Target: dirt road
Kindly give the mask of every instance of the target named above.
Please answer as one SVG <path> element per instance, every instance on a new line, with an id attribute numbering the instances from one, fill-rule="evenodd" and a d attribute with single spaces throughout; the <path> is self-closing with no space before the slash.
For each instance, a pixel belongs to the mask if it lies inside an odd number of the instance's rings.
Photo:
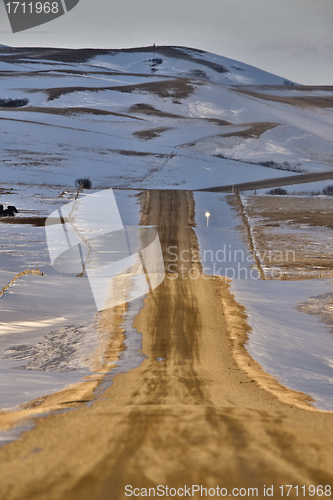
<path id="1" fill-rule="evenodd" d="M 247 182 L 231 185 L 219 186 L 215 186 L 210 188 L 206 188 L 195 190 L 198 191 L 217 192 L 230 193 L 235 190 L 240 191 L 244 191 L 268 188 L 280 187 L 281 186 L 293 185 L 312 182 L 329 179 L 333 179 L 333 172 L 313 172 L 315 173 L 310 173 L 294 175 L 286 177 L 273 178 L 261 180 Z"/>
<path id="2" fill-rule="evenodd" d="M 302 397 L 271 383 L 271 389 L 280 399 L 263 387 L 269 380 L 247 356 L 242 345 L 245 339 L 246 323 L 242 308 L 235 303 L 224 280 L 200 275 L 200 265 L 190 258 L 197 244 L 193 229 L 194 209 L 191 193 L 179 191 L 150 191 L 145 201 L 142 224 L 157 224 L 167 269 L 168 247 L 175 245 L 174 254 L 186 256 L 186 261 L 178 259 L 162 284 L 150 294 L 135 321 L 135 326 L 143 336 L 143 352 L 147 358 L 138 368 L 116 376 L 112 385 L 90 405 L 64 412 L 57 411 L 36 420 L 34 429 L 21 435 L 20 439 L 0 449 L 0 500 L 115 500 L 127 498 L 124 486 L 129 485 L 138 488 L 155 488 L 159 485 L 177 488 L 199 484 L 206 488 L 228 488 L 228 496 L 233 488 L 258 488 L 258 498 L 263 498 L 264 486 L 274 486 L 274 498 L 280 498 L 279 486 L 286 484 L 303 486 L 332 484 L 333 446 L 333 419 L 331 414 L 301 409 L 293 403 L 306 406 Z M 243 366 L 252 376 L 246 375 L 238 366 Z M 288 498 L 296 498 L 294 489 Z"/>

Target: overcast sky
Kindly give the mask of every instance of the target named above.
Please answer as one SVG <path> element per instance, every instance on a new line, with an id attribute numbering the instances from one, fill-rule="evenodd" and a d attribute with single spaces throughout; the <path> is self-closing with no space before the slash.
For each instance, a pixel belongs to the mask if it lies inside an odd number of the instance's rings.
<path id="1" fill-rule="evenodd" d="M 4 3 L 0 0 L 0 44 L 15 46 L 34 46 L 118 48 L 151 45 L 182 45 L 205 50 L 256 66 L 267 71 L 304 84 L 333 85 L 333 0 L 81 0 L 75 8 L 63 16 L 39 27 L 13 34 L 5 10 Z"/>

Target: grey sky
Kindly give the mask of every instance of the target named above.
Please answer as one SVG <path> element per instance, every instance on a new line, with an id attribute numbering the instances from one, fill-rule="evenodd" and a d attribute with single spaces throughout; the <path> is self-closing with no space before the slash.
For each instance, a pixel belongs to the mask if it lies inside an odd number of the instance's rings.
<path id="1" fill-rule="evenodd" d="M 0 0 L 0 43 L 15 46 L 97 47 L 106 48 L 117 48 L 150 45 L 184 45 L 209 51 L 244 62 L 304 84 L 333 85 L 333 0 L 111 0 L 81 0 L 75 8 L 65 15 L 47 24 L 16 34 L 11 33 L 10 27 L 3 2 Z"/>

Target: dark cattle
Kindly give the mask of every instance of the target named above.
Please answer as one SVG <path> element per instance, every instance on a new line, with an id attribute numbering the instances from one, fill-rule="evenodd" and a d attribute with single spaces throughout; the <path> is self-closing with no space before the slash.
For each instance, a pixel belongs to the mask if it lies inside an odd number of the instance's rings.
<path id="1" fill-rule="evenodd" d="M 3 214 L 3 205 L 0 205 L 0 216 L 4 215 Z"/>
<path id="2" fill-rule="evenodd" d="M 5 216 L 9 216 L 13 217 L 15 215 L 13 214 L 18 212 L 15 206 L 8 206 L 7 209 L 3 210 L 2 211 L 2 213 L 0 212 L 1 215 Z M 0 207 L 1 209 L 1 205 Z M 3 209 L 3 205 L 2 208 Z"/>

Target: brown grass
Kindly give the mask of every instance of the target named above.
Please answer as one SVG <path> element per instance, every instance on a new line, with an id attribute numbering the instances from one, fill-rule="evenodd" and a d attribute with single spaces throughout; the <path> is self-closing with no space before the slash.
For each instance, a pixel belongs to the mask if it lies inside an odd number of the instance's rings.
<path id="1" fill-rule="evenodd" d="M 135 119 L 139 119 L 129 115 L 112 112 L 100 109 L 92 108 L 78 107 L 56 108 L 39 107 L 29 106 L 31 107 L 17 108 L 10 108 L 7 110 L 15 112 L 20 111 L 40 113 L 67 116 L 83 114 L 100 115 L 110 115 L 114 116 L 130 118 Z"/>
<path id="2" fill-rule="evenodd" d="M 0 188 L 0 195 L 5 195 L 10 194 L 10 195 L 14 193 L 15 192 L 13 188 Z"/>
<path id="3" fill-rule="evenodd" d="M 247 85 L 245 90 L 255 90 L 253 91 L 263 90 L 270 91 L 274 90 L 287 92 L 314 91 L 329 91 L 333 92 L 333 86 L 321 85 L 316 86 L 298 85 L 293 86 L 279 85 Z M 237 87 L 242 91 L 246 87 L 241 86 Z"/>
<path id="4" fill-rule="evenodd" d="M 172 130 L 172 128 L 170 127 L 159 127 L 159 128 L 143 130 L 141 131 L 134 132 L 133 135 L 141 140 L 147 140 L 145 141 L 158 137 L 160 137 L 162 133 L 168 130 Z"/>
<path id="5" fill-rule="evenodd" d="M 225 134 L 220 134 L 219 137 L 240 137 L 245 139 L 252 138 L 258 138 L 265 132 L 278 126 L 280 124 L 269 122 L 256 122 L 252 123 L 239 125 L 247 128 L 239 131 L 230 132 Z"/>
<path id="6" fill-rule="evenodd" d="M 239 87 L 233 90 L 240 93 L 266 101 L 270 101 L 277 102 L 294 106 L 305 107 L 333 108 L 333 96 L 322 97 L 318 96 L 304 96 L 306 97 L 299 96 L 295 97 L 289 96 L 280 96 L 256 92 L 244 89 L 240 89 Z"/>
<path id="7" fill-rule="evenodd" d="M 0 217 L 0 224 L 6 223 L 9 224 L 18 224 L 31 225 L 36 227 L 45 226 L 46 217 L 22 217 L 16 216 L 14 217 Z"/>
<path id="8" fill-rule="evenodd" d="M 129 108 L 129 112 L 132 113 L 137 113 L 144 114 L 150 116 L 155 116 L 173 118 L 184 118 L 183 116 L 165 112 L 159 110 L 150 105 L 142 103 L 138 103 L 138 104 L 133 105 Z"/>
<path id="9" fill-rule="evenodd" d="M 221 126 L 232 125 L 232 123 L 225 120 L 214 118 L 200 118 L 200 120 L 205 120 L 218 125 Z"/>
<path id="10" fill-rule="evenodd" d="M 112 53 L 126 52 L 135 53 L 139 52 L 148 53 L 154 53 L 154 49 L 157 54 L 167 57 L 189 61 L 194 62 L 202 66 L 208 67 L 216 72 L 221 74 L 230 72 L 222 65 L 196 57 L 196 56 L 200 55 L 204 55 L 206 52 L 202 50 L 185 47 L 175 46 L 155 46 L 155 50 L 153 46 L 149 46 L 145 47 L 126 49 L 112 50 Z"/>
<path id="11" fill-rule="evenodd" d="M 58 87 L 43 89 L 30 89 L 26 92 L 36 93 L 37 92 L 44 92 L 48 96 L 47 101 L 52 101 L 62 96 L 76 92 L 89 92 L 114 91 L 128 93 L 138 92 L 141 93 L 150 93 L 158 96 L 162 98 L 167 98 L 180 99 L 189 97 L 194 91 L 195 87 L 191 79 L 184 78 L 170 79 L 167 80 L 129 85 L 115 86 L 89 87 L 83 87 L 79 86 L 71 87 Z M 200 84 L 197 81 L 196 86 Z"/>
<path id="12" fill-rule="evenodd" d="M 280 271 L 275 273 L 276 277 L 284 279 L 302 279 L 317 278 L 332 275 L 333 246 L 327 236 L 327 230 L 333 230 L 333 199 L 321 199 L 314 197 L 303 198 L 280 196 L 271 197 L 249 196 L 246 208 L 246 215 L 251 218 L 252 235 L 255 245 L 261 256 L 261 262 L 266 268 L 271 269 L 275 268 Z M 309 232 L 309 227 L 316 228 Z"/>
<path id="13" fill-rule="evenodd" d="M 155 82 L 146 83 L 131 85 L 124 86 L 112 88 L 112 90 L 116 90 L 122 92 L 126 92 L 131 93 L 137 91 L 139 92 L 150 93 L 162 98 L 166 98 L 181 99 L 186 98 L 193 94 L 195 87 L 191 79 L 183 78 L 177 78 L 175 79 L 171 79 Z M 195 85 L 199 85 L 197 81 Z"/>
<path id="14" fill-rule="evenodd" d="M 98 55 L 107 55 L 110 51 L 106 49 L 74 49 L 52 48 L 39 48 L 35 47 L 27 48 L 21 48 L 1 47 L 1 54 L 5 55 L 8 62 L 15 63 L 26 62 L 25 59 L 34 60 L 44 59 L 54 61 L 73 63 L 83 63 Z"/>
<path id="15" fill-rule="evenodd" d="M 230 122 L 216 118 L 191 118 L 184 116 L 179 115 L 165 112 L 157 109 L 150 105 L 142 103 L 139 103 L 132 106 L 129 110 L 129 112 L 144 114 L 150 116 L 154 116 L 172 118 L 190 120 L 200 120 L 200 121 L 204 120 L 217 125 L 221 126 L 232 125 Z"/>
<path id="16" fill-rule="evenodd" d="M 276 223 L 289 222 L 295 225 L 304 224 L 315 227 L 325 227 L 333 229 L 333 198 L 302 197 L 276 196 L 266 197 L 257 196 L 253 196 L 247 198 L 250 202 L 250 207 L 249 214 L 252 216 L 259 216 L 263 218 L 265 224 L 270 223 Z"/>
<path id="17" fill-rule="evenodd" d="M 159 158 L 166 158 L 170 156 L 166 154 L 160 154 L 148 152 L 143 152 L 131 150 L 108 150 L 110 151 L 119 154 L 127 156 L 137 156 L 142 157 L 153 156 Z"/>

